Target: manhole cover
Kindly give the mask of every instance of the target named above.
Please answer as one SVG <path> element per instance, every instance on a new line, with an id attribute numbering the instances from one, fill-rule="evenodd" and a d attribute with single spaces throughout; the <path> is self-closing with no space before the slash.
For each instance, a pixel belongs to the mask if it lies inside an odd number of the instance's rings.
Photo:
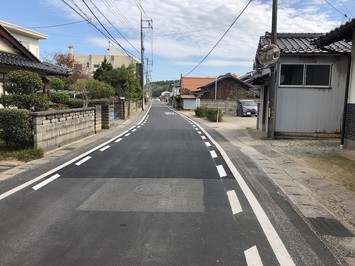
<path id="1" fill-rule="evenodd" d="M 132 190 L 138 194 L 145 195 L 157 195 L 166 193 L 170 191 L 171 189 L 169 185 L 159 184 L 155 184 L 149 183 L 151 184 L 147 184 L 139 185 Z"/>

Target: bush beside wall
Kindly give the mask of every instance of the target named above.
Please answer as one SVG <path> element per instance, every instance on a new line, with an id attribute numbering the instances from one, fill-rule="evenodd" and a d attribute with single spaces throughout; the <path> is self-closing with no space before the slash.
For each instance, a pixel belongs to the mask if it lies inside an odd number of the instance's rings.
<path id="1" fill-rule="evenodd" d="M 13 145 L 26 147 L 30 147 L 33 145 L 32 124 L 32 117 L 30 111 L 21 109 L 0 109 L 0 138 L 5 141 L 6 145 Z"/>
<path id="2" fill-rule="evenodd" d="M 218 108 L 202 107 L 197 107 L 195 110 L 195 115 L 199 117 L 205 117 L 209 120 L 213 122 L 219 122 L 223 120 L 223 112 L 222 110 Z"/>

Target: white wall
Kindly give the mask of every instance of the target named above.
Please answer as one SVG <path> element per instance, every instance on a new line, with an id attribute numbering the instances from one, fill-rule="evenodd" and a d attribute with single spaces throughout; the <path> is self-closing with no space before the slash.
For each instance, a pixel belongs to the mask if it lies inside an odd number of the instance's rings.
<path id="1" fill-rule="evenodd" d="M 289 87 L 277 87 L 276 92 L 277 97 L 276 112 L 276 119 L 275 132 L 284 133 L 306 133 L 310 134 L 317 133 L 341 133 L 345 92 L 347 69 L 347 63 L 345 57 L 337 56 L 330 57 L 328 56 L 312 56 L 305 59 L 298 56 L 289 56 L 288 58 L 284 58 L 279 62 L 296 63 L 333 63 L 331 84 L 331 88 Z M 278 77 L 277 82 L 278 85 Z"/>

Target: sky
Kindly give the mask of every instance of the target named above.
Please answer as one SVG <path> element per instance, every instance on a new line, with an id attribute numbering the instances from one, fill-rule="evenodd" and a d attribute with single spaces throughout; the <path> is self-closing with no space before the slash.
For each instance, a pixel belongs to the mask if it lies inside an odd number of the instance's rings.
<path id="1" fill-rule="evenodd" d="M 149 71 L 150 81 L 177 80 L 182 76 L 195 77 L 215 77 L 228 73 L 243 75 L 252 70 L 259 37 L 271 31 L 272 11 L 272 0 L 253 1 L 247 0 L 29 0 L 0 0 L 2 4 L 0 11 L 0 20 L 48 35 L 48 39 L 40 40 L 40 60 L 52 60 L 55 53 L 68 53 L 68 46 L 73 44 L 74 54 L 108 54 L 108 46 L 113 47 L 130 56 L 141 59 L 141 16 L 143 19 L 143 36 L 145 69 Z M 277 31 L 281 33 L 325 33 L 345 23 L 355 15 L 355 0 L 278 0 Z"/>

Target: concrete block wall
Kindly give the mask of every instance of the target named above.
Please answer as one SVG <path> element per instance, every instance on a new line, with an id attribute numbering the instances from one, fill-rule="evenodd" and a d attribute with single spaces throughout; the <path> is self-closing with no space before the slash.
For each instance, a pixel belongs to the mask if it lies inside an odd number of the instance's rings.
<path id="1" fill-rule="evenodd" d="M 114 106 L 112 105 L 102 105 L 101 113 L 102 125 L 102 129 L 109 129 L 113 126 L 114 118 Z"/>
<path id="2" fill-rule="evenodd" d="M 344 133 L 345 139 L 345 148 L 350 149 L 355 149 L 355 104 L 353 103 L 348 103 L 347 109 L 347 113 L 346 118 L 347 119 L 346 123 L 345 134 Z"/>
<path id="3" fill-rule="evenodd" d="M 217 100 L 201 99 L 200 104 L 201 107 L 219 108 L 223 110 L 225 115 L 234 116 L 236 115 L 237 101 L 235 100 Z"/>
<path id="4" fill-rule="evenodd" d="M 32 114 L 33 120 L 34 147 L 43 149 L 44 151 L 54 149 L 78 139 L 94 134 L 96 130 L 95 121 L 96 108 L 79 108 L 75 109 L 53 111 L 35 112 Z"/>

